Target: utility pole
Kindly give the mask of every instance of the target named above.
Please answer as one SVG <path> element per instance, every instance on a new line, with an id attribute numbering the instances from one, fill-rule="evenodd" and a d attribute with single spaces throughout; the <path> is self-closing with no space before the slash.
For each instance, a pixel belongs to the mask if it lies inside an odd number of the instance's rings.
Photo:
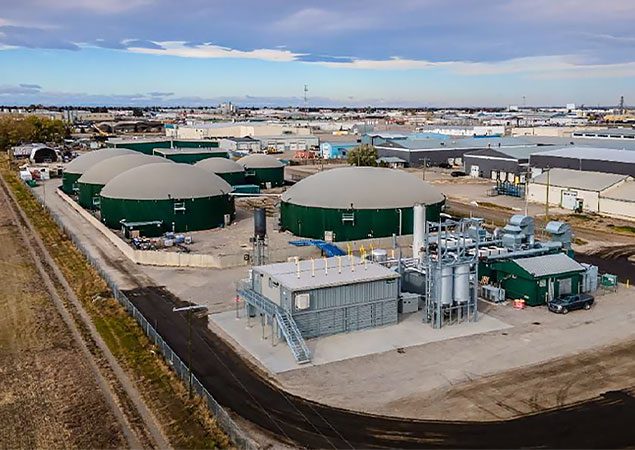
<path id="1" fill-rule="evenodd" d="M 304 99 L 304 105 L 305 113 L 308 117 L 308 96 L 307 98 L 308 90 L 308 84 L 304 84 L 304 96 L 303 101 Z"/>
<path id="2" fill-rule="evenodd" d="M 422 180 L 425 181 L 426 179 L 426 170 L 428 158 L 424 158 L 423 160 L 422 175 Z"/>
<path id="3" fill-rule="evenodd" d="M 191 305 L 184 307 L 174 307 L 172 311 L 175 312 L 187 312 L 188 331 L 187 344 L 187 357 L 188 379 L 188 396 L 191 400 L 192 396 L 192 348 L 191 350 L 192 342 L 192 328 L 191 324 L 192 316 L 192 311 L 197 310 L 206 310 L 208 306 L 202 305 Z"/>
<path id="4" fill-rule="evenodd" d="M 546 179 L 547 183 L 546 188 L 546 193 L 545 212 L 545 221 L 549 221 L 549 200 L 550 180 L 550 168 L 547 168 L 547 175 Z"/>

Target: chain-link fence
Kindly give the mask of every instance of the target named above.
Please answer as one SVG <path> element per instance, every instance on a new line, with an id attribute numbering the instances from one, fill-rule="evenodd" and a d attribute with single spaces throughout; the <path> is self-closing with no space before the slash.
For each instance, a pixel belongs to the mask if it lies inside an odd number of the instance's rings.
<path id="1" fill-rule="evenodd" d="M 169 346 L 158 332 L 120 289 L 109 273 L 103 268 L 102 263 L 93 257 L 75 231 L 67 227 L 59 214 L 48 207 L 39 192 L 32 191 L 48 213 L 64 233 L 87 259 L 105 281 L 116 299 L 137 322 L 152 343 L 159 349 L 165 360 L 175 372 L 185 383 L 189 383 L 190 375 L 188 367 L 181 359 Z M 241 429 L 225 410 L 214 398 L 193 373 L 191 379 L 193 392 L 203 398 L 208 408 L 221 427 L 228 435 L 236 447 L 245 450 L 254 450 L 258 448 L 254 441 Z"/>

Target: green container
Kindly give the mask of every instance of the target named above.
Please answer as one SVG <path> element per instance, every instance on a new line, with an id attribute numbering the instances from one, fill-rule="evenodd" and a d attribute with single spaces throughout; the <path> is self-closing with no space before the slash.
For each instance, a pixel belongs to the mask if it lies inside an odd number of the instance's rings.
<path id="1" fill-rule="evenodd" d="M 387 209 L 332 209 L 303 206 L 281 202 L 281 227 L 297 236 L 318 239 L 325 239 L 325 231 L 332 231 L 334 241 L 343 241 L 385 237 L 402 234 L 413 234 L 413 208 Z M 426 206 L 426 215 L 429 221 L 438 221 L 443 202 Z"/>
<path id="2" fill-rule="evenodd" d="M 616 275 L 610 274 L 603 274 L 601 277 L 601 285 L 604 287 L 616 287 L 618 284 L 618 278 Z"/>
<path id="3" fill-rule="evenodd" d="M 260 189 L 258 185 L 244 184 L 240 185 L 235 185 L 233 186 L 234 190 L 234 193 L 245 194 L 258 194 L 260 193 Z"/>
<path id="4" fill-rule="evenodd" d="M 245 168 L 245 179 L 247 183 L 256 184 L 263 188 L 265 188 L 269 182 L 272 187 L 284 186 L 284 167 L 276 167 L 274 168 Z"/>
<path id="5" fill-rule="evenodd" d="M 72 195 L 76 193 L 76 189 L 78 188 L 77 183 L 78 180 L 81 176 L 81 174 L 72 173 L 68 173 L 64 172 L 62 176 L 62 191 L 69 195 Z"/>

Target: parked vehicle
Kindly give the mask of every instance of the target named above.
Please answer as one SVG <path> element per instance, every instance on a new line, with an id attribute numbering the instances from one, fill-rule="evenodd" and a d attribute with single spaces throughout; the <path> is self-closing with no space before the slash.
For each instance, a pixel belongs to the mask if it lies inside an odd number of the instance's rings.
<path id="1" fill-rule="evenodd" d="M 453 171 L 452 173 L 451 171 L 451 176 L 454 177 L 462 177 L 467 176 L 467 173 L 463 171 Z"/>
<path id="2" fill-rule="evenodd" d="M 554 299 L 548 303 L 548 309 L 555 313 L 566 314 L 570 311 L 581 309 L 590 309 L 594 302 L 594 297 L 589 294 L 573 294 L 571 295 L 565 295 Z"/>

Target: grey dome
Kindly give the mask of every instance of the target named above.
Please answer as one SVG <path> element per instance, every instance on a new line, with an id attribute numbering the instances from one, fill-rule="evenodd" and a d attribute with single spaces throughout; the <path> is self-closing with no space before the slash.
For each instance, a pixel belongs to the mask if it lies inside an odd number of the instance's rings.
<path id="1" fill-rule="evenodd" d="M 140 153 L 133 150 L 122 148 L 108 148 L 104 149 L 96 150 L 84 154 L 74 159 L 65 166 L 64 173 L 82 174 L 92 166 L 102 161 L 110 158 L 119 156 Z"/>
<path id="2" fill-rule="evenodd" d="M 174 164 L 154 163 L 133 168 L 115 177 L 107 183 L 101 192 L 101 197 L 136 200 L 156 200 L 202 198 L 224 195 L 233 191 L 232 187 L 221 178 L 206 171 L 188 164 L 172 163 Z"/>
<path id="3" fill-rule="evenodd" d="M 106 159 L 95 164 L 87 170 L 84 173 L 78 180 L 78 183 L 105 185 L 114 177 L 130 169 L 147 164 L 156 163 L 174 163 L 167 159 L 156 156 L 152 156 L 136 152 L 135 154 L 127 154 Z"/>
<path id="4" fill-rule="evenodd" d="M 309 176 L 288 189 L 282 196 L 282 201 L 296 205 L 323 208 L 340 209 L 347 209 L 352 207 L 356 209 L 371 209 L 404 208 L 412 207 L 416 204 L 430 205 L 444 201 L 446 197 L 434 187 L 416 176 L 400 170 L 386 168 L 366 167 L 346 167 L 328 170 Z"/>
<path id="5" fill-rule="evenodd" d="M 272 156 L 263 154 L 253 154 L 240 158 L 237 162 L 247 169 L 258 168 L 280 168 L 285 165 Z"/>
<path id="6" fill-rule="evenodd" d="M 237 173 L 244 172 L 244 167 L 237 162 L 226 158 L 218 158 L 215 157 L 202 160 L 193 165 L 202 169 L 212 173 Z"/>

